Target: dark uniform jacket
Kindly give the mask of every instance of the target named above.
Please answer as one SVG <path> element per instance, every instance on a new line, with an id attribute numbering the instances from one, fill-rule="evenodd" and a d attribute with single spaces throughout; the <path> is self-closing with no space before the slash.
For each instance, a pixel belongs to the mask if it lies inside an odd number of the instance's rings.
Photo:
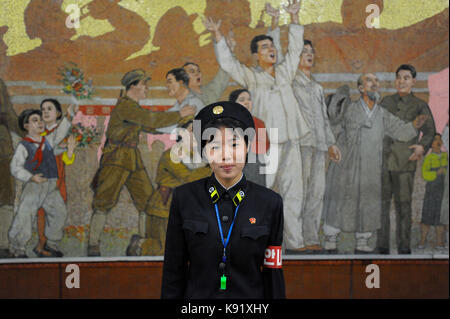
<path id="1" fill-rule="evenodd" d="M 415 144 L 422 144 L 426 154 L 434 138 L 435 132 L 435 124 L 431 112 L 427 103 L 412 94 L 402 97 L 398 93 L 396 94 L 384 97 L 380 103 L 381 106 L 396 116 L 406 122 L 412 122 L 419 115 L 428 115 L 429 118 L 419 130 L 417 136 L 407 142 L 401 142 L 385 136 L 383 148 L 385 170 L 401 172 L 416 171 L 417 162 L 408 160 L 414 151 L 408 147 Z M 423 134 L 419 142 L 420 133 Z"/>
<path id="2" fill-rule="evenodd" d="M 283 205 L 281 196 L 266 188 L 246 180 L 245 176 L 228 191 L 224 189 L 213 175 L 178 187 L 174 190 L 168 224 L 163 270 L 162 291 L 161 298 L 285 298 L 285 288 L 282 268 L 272 268 L 264 267 L 265 253 L 268 246 L 282 246 L 283 230 Z M 220 236 L 214 205 L 209 192 L 214 186 L 217 190 L 219 198 L 217 202 L 220 219 L 222 223 L 224 237 L 226 237 L 235 213 L 235 205 L 232 200 L 240 190 L 244 191 L 244 196 L 240 204 L 227 248 L 227 260 L 224 273 L 227 277 L 226 290 L 220 290 L 220 280 L 222 272 L 219 268 L 223 253 L 223 246 Z"/>

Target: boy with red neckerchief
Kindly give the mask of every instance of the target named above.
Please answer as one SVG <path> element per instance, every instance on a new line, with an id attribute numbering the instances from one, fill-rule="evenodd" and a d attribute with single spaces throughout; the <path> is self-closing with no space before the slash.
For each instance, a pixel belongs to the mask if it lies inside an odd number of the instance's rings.
<path id="1" fill-rule="evenodd" d="M 45 234 L 47 241 L 44 249 L 51 252 L 55 256 L 60 257 L 64 256 L 59 250 L 58 245 L 63 235 L 63 228 L 67 214 L 65 203 L 56 185 L 58 177 L 58 172 L 54 152 L 53 140 L 47 140 L 45 136 L 41 136 L 45 129 L 41 111 L 28 109 L 21 113 L 18 120 L 20 128 L 28 133 L 18 145 L 10 165 L 11 172 L 14 177 L 24 183 L 18 209 L 9 232 L 10 250 L 14 257 L 21 258 L 26 258 L 26 246 L 32 234 L 32 224 L 38 209 L 42 207 L 46 210 L 47 224 Z"/>

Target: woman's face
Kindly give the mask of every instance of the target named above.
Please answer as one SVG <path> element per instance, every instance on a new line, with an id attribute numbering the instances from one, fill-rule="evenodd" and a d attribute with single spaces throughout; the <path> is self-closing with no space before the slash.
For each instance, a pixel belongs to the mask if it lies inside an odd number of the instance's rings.
<path id="1" fill-rule="evenodd" d="M 168 90 L 168 95 L 172 97 L 176 96 L 178 91 L 183 87 L 183 84 L 181 80 L 179 81 L 178 82 L 173 74 L 168 74 L 166 78 L 166 86 Z"/>
<path id="2" fill-rule="evenodd" d="M 47 126 L 52 124 L 56 122 L 58 117 L 62 114 L 58 111 L 53 103 L 49 101 L 47 101 L 43 103 L 42 108 L 42 118 L 44 122 Z"/>
<path id="3" fill-rule="evenodd" d="M 241 93 L 236 100 L 236 102 L 242 105 L 247 108 L 247 109 L 250 113 L 252 109 L 252 102 L 251 97 L 249 93 L 244 91 L 244 92 Z"/>
<path id="4" fill-rule="evenodd" d="M 204 149 L 205 155 L 212 170 L 217 178 L 222 181 L 233 181 L 241 176 L 245 164 L 247 152 L 247 147 L 243 136 L 230 128 L 221 128 L 216 130 L 214 137 L 211 141 L 206 144 Z"/>

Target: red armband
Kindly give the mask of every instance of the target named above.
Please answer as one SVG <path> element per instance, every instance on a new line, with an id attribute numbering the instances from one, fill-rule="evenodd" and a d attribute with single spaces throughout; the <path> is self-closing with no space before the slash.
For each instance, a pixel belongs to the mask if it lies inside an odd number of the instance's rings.
<path id="1" fill-rule="evenodd" d="M 281 269 L 282 267 L 282 253 L 281 246 L 268 246 L 265 251 L 264 266 L 264 267 L 269 268 L 274 268 Z"/>

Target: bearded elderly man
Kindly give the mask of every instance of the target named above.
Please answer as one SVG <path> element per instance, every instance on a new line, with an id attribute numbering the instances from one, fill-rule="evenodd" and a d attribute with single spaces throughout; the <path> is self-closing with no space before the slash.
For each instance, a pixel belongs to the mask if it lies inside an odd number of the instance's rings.
<path id="1" fill-rule="evenodd" d="M 420 115 L 412 122 L 405 122 L 384 109 L 377 104 L 379 84 L 377 77 L 373 74 L 369 73 L 360 76 L 357 85 L 361 95 L 360 99 L 350 104 L 345 112 L 337 130 L 337 144 L 342 153 L 342 159 L 340 163 L 332 162 L 327 173 L 327 179 L 324 206 L 324 222 L 325 248 L 328 253 L 337 253 L 337 236 L 342 231 L 355 233 L 356 241 L 355 254 L 362 254 L 371 253 L 373 249 L 369 247 L 368 241 L 374 232 L 381 227 L 382 193 L 381 177 L 382 173 L 382 163 L 383 137 L 388 136 L 401 141 L 408 141 L 417 135 L 417 131 L 424 123 L 426 116 Z"/>

